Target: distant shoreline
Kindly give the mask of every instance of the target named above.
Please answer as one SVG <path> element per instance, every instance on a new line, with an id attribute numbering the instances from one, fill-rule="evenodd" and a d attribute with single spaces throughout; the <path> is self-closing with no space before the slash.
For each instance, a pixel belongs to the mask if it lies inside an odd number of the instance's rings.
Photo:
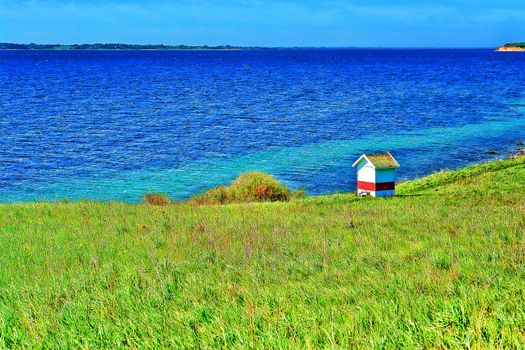
<path id="1" fill-rule="evenodd" d="M 202 45 L 178 45 L 150 44 L 146 45 L 132 44 L 123 44 L 119 43 L 111 44 L 32 44 L 4 43 L 0 42 L 0 50 L 3 51 L 226 51 L 271 50 L 493 50 L 493 47 L 376 47 L 352 46 L 330 47 L 300 47 L 296 46 L 286 47 L 239 46 L 229 45 L 218 45 L 214 46 Z"/>
<path id="2" fill-rule="evenodd" d="M 254 50 L 258 49 L 251 49 L 247 48 L 247 49 L 242 48 L 236 49 L 10 49 L 0 48 L 0 51 L 44 51 L 51 52 L 49 51 L 63 52 L 67 51 L 72 52 L 78 51 L 76 52 L 88 51 L 90 52 L 97 51 L 101 52 L 106 51 L 167 51 L 165 52 L 172 51 L 233 51 Z"/>
<path id="3" fill-rule="evenodd" d="M 105 44 L 60 44 L 26 44 L 4 43 L 0 43 L 0 50 L 35 50 L 58 51 L 101 51 L 105 50 L 124 51 L 130 50 L 153 51 L 195 50 L 208 50 L 233 51 L 245 49 L 259 49 L 256 47 L 250 47 L 250 48 L 238 46 L 224 45 L 211 46 L 203 45 L 163 45 L 165 44 L 153 45 L 123 44 L 119 43 Z"/>
<path id="4" fill-rule="evenodd" d="M 497 52 L 525 52 L 525 42 L 516 42 L 514 43 L 508 43 L 497 48 L 496 49 Z"/>
<path id="5" fill-rule="evenodd" d="M 503 47 L 499 47 L 495 50 L 498 52 L 525 52 L 525 48 L 517 47 L 509 47 L 501 46 Z"/>

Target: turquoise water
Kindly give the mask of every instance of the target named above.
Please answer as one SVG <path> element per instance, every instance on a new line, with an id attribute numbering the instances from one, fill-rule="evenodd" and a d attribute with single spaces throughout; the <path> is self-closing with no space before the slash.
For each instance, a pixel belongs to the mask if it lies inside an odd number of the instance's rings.
<path id="1" fill-rule="evenodd" d="M 229 158 L 200 161 L 175 169 L 144 169 L 125 172 L 107 173 L 102 178 L 74 178 L 55 183 L 51 183 L 37 191 L 29 187 L 25 191 L 36 198 L 63 198 L 63 189 L 68 188 L 68 199 L 90 199 L 111 200 L 118 198 L 131 203 L 148 191 L 167 193 L 177 198 L 184 198 L 220 183 L 226 183 L 241 173 L 252 170 L 260 170 L 272 173 L 317 173 L 324 170 L 329 175 L 334 164 L 341 168 L 345 168 L 351 178 L 352 174 L 352 164 L 357 158 L 349 156 L 365 152 L 370 149 L 378 149 L 407 151 L 411 164 L 421 164 L 422 168 L 436 162 L 436 156 L 446 162 L 446 155 L 441 152 L 441 144 L 461 144 L 466 139 L 475 139 L 479 142 L 485 140 L 490 143 L 492 139 L 525 127 L 525 118 L 518 118 L 512 121 L 497 121 L 480 124 L 471 124 L 453 128 L 439 128 L 388 135 L 375 134 L 364 138 L 352 140 L 340 140 L 302 146 L 277 148 Z M 410 151 L 419 148 L 434 148 L 435 152 L 420 152 Z M 293 187 L 298 187 L 293 183 L 288 183 Z"/>
<path id="2" fill-rule="evenodd" d="M 136 202 L 147 192 L 164 192 L 177 199 L 185 198 L 219 184 L 228 182 L 242 172 L 260 170 L 272 173 L 293 188 L 304 188 L 312 194 L 355 190 L 355 173 L 351 165 L 362 152 L 391 151 L 401 164 L 399 177 L 414 178 L 444 168 L 451 168 L 507 156 L 515 147 L 515 142 L 525 138 L 525 105 L 523 85 L 525 59 L 515 56 L 505 56 L 486 50 L 392 50 L 320 50 L 236 53 L 233 58 L 226 53 L 188 53 L 127 54 L 107 52 L 91 58 L 92 53 L 40 54 L 0 53 L 0 76 L 14 76 L 15 72 L 26 72 L 22 82 L 1 83 L 0 125 L 5 136 L 0 143 L 0 163 L 4 171 L 0 178 L 0 201 L 9 202 L 37 200 L 84 199 Z M 53 81 L 59 84 L 56 91 L 49 87 Z M 485 154 L 488 149 L 497 150 L 497 155 Z"/>

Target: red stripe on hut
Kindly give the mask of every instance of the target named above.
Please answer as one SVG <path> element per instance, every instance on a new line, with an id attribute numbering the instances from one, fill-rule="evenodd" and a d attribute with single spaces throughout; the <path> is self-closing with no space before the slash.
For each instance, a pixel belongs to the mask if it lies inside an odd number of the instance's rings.
<path id="1" fill-rule="evenodd" d="M 368 182 L 358 181 L 357 186 L 358 189 L 373 191 L 396 190 L 395 189 L 395 182 L 391 182 L 375 183 Z"/>

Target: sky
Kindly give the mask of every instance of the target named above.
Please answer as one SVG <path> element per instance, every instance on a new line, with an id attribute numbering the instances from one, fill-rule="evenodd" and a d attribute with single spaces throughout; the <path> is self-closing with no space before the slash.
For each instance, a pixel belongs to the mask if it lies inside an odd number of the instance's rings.
<path id="1" fill-rule="evenodd" d="M 105 43 L 218 45 L 225 44 L 247 46 L 286 47 L 494 47 L 509 41 L 525 41 L 525 0 L 452 0 L 448 1 L 424 0 L 326 0 L 322 1 L 306 0 L 283 1 L 279 0 L 171 0 L 129 0 L 0 0 L 0 42 L 29 43 Z"/>

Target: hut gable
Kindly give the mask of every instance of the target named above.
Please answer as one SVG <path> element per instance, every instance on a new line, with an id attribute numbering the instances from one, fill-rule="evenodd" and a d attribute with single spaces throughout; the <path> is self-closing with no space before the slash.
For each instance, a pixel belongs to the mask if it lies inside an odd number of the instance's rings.
<path id="1" fill-rule="evenodd" d="M 390 153 L 391 152 L 387 152 L 382 154 L 363 154 L 353 165 L 353 167 L 357 167 L 361 163 L 365 160 L 370 163 L 370 165 L 376 169 L 381 169 L 396 168 L 400 166 L 399 164 L 395 159 Z"/>

